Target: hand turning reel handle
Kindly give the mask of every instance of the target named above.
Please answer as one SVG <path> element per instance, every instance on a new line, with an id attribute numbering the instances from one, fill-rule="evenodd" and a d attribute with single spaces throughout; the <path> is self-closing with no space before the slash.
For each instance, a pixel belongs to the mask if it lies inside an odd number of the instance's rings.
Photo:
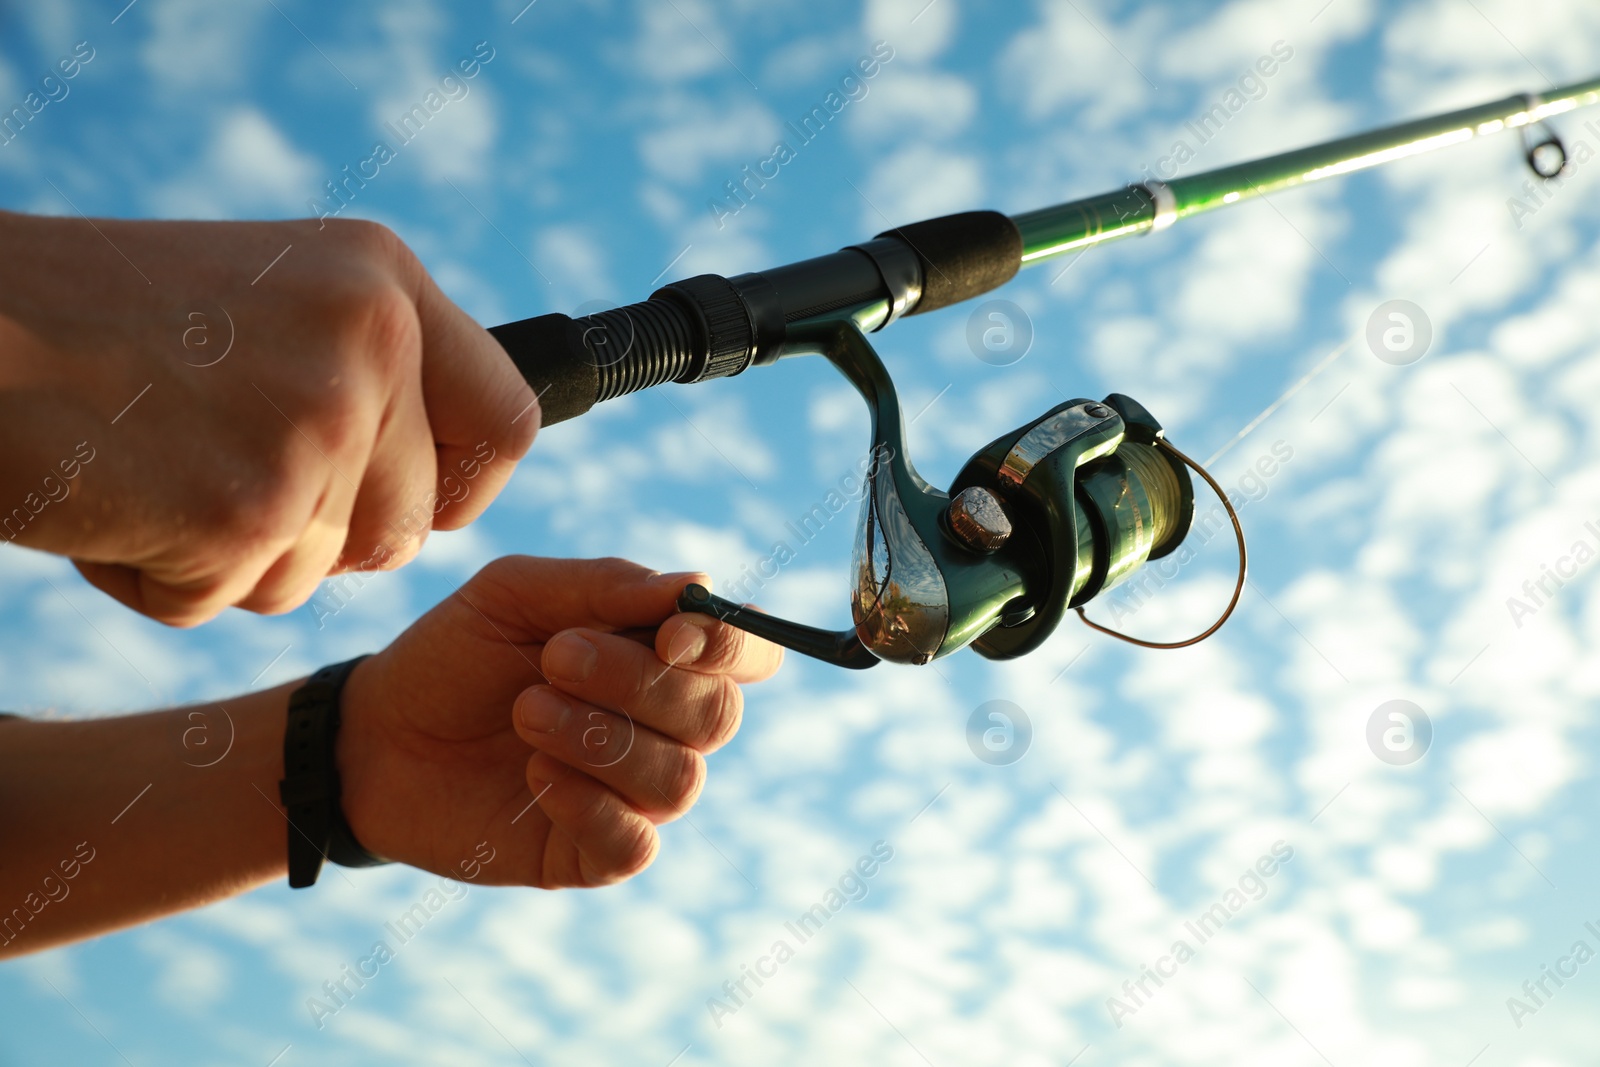
<path id="1" fill-rule="evenodd" d="M 998 288 L 1020 269 L 1112 239 L 1160 231 L 1189 215 L 1510 129 L 1521 130 L 1528 164 L 1545 179 L 1566 169 L 1566 153 L 1549 117 L 1600 101 L 1600 78 L 1537 95 L 1523 95 L 1198 174 L 1142 184 L 1009 218 L 996 212 L 973 212 L 920 222 L 820 257 L 734 278 L 704 275 L 669 284 L 641 303 L 577 319 L 555 313 L 508 324 L 491 330 L 538 393 L 545 426 L 580 415 L 596 402 L 667 382 L 691 383 L 734 374 L 793 355 L 821 354 L 856 386 L 871 410 L 873 451 L 854 554 L 853 629 L 835 633 L 768 616 L 691 586 L 683 595 L 681 610 L 706 613 L 810 656 L 855 669 L 883 660 L 920 665 L 968 646 L 995 660 L 1023 655 L 1047 639 L 1066 613 L 1179 547 L 1194 513 L 1191 465 L 1220 495 L 1240 541 L 1240 575 L 1224 617 L 1197 638 L 1168 644 L 1129 640 L 1150 647 L 1179 647 L 1210 635 L 1234 609 L 1244 582 L 1245 548 L 1238 520 L 1213 478 L 1165 441 L 1160 424 L 1127 396 L 1069 401 L 991 443 L 970 459 L 946 494 L 927 485 L 906 457 L 903 419 L 894 386 L 865 336 L 905 315 L 934 310 Z"/>

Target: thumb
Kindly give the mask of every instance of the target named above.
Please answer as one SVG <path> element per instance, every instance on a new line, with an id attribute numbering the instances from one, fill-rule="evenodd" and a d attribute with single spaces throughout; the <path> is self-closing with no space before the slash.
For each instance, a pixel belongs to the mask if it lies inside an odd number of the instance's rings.
<path id="1" fill-rule="evenodd" d="M 580 627 L 612 632 L 641 627 L 655 627 L 677 613 L 677 599 L 683 588 L 692 582 L 710 586 L 710 578 L 703 572 L 662 573 L 619 558 L 572 560 L 513 555 L 497 560 L 485 567 L 469 585 L 493 599 L 501 618 L 525 631 L 527 640 L 542 641 L 565 629 Z"/>
<path id="2" fill-rule="evenodd" d="M 443 504 L 433 522 L 436 529 L 451 530 L 466 526 L 478 516 L 500 492 L 531 445 L 539 426 L 540 414 L 534 392 L 497 341 L 444 295 L 426 274 L 420 280 L 417 304 L 424 345 L 422 384 L 425 406 L 437 453 L 438 491 Z M 451 491 L 459 482 L 471 483 L 466 496 Z"/>

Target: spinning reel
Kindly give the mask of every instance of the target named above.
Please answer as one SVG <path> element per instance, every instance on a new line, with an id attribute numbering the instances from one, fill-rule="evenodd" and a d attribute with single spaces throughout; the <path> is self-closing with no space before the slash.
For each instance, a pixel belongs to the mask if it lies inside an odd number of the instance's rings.
<path id="1" fill-rule="evenodd" d="M 967 462 L 946 494 L 921 479 L 907 456 L 904 419 L 894 384 L 866 338 L 849 322 L 834 322 L 798 332 L 797 342 L 814 344 L 858 389 L 871 411 L 871 447 L 852 564 L 854 629 L 832 632 L 770 616 L 689 585 L 679 600 L 679 610 L 708 614 L 775 643 L 841 667 L 863 669 L 884 661 L 922 665 L 970 645 L 989 659 L 1009 659 L 1034 650 L 1050 636 L 1066 613 L 1126 579 L 1145 563 L 1174 552 L 1189 530 L 1195 501 L 1185 459 L 1164 441 L 1161 425 L 1134 399 L 1115 393 L 1101 401 L 1070 400 L 988 444 Z"/>

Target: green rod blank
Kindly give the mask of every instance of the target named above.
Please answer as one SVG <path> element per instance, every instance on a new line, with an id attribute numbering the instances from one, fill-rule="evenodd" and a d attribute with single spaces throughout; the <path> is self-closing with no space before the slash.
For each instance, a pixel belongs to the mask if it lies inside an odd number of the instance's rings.
<path id="1" fill-rule="evenodd" d="M 1401 124 L 1164 182 L 1147 183 L 1013 216 L 1023 238 L 1023 266 L 1029 266 L 1112 240 L 1164 228 L 1179 219 L 1306 183 L 1343 175 L 1504 131 L 1523 128 L 1562 113 L 1600 102 L 1599 77 L 1541 94 L 1520 94 L 1487 104 Z"/>

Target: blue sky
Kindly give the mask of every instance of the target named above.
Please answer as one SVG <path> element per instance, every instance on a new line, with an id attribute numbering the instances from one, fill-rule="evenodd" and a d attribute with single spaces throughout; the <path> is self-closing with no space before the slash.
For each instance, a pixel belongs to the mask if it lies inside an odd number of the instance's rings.
<path id="1" fill-rule="evenodd" d="M 1583 566 L 1530 616 L 1514 620 L 1506 604 L 1600 525 L 1600 198 L 1585 166 L 1520 221 L 1507 205 L 1528 179 L 1513 138 L 1490 139 L 1328 185 L 1281 195 L 1025 274 L 1000 293 L 1030 316 L 1033 348 L 1009 367 L 974 357 L 966 305 L 900 323 L 876 339 L 912 412 L 911 456 L 929 480 L 945 485 L 973 450 L 1067 396 L 1135 395 L 1167 424 L 1173 440 L 1246 494 L 1253 577 L 1236 617 L 1212 642 L 1177 653 L 1130 650 L 1070 624 L 1030 658 L 994 665 L 973 655 L 857 676 L 797 660 L 750 694 L 747 721 L 690 818 L 667 827 L 658 864 L 629 885 L 579 894 L 477 888 L 449 905 L 320 1030 L 306 1004 L 436 881 L 412 870 L 351 871 L 302 894 L 277 886 L 184 917 L 0 967 L 0 1063 L 522 1063 L 933 1062 L 1096 1063 L 1579 1064 L 1593 1057 L 1593 964 L 1518 1021 L 1505 1003 L 1600 921 L 1596 708 L 1600 589 Z M 826 251 L 905 221 L 974 206 L 1016 211 L 1116 187 L 1158 160 L 1263 54 L 1292 53 L 1189 166 L 1193 170 L 1600 72 L 1600 12 L 1582 0 L 1482 0 L 976 5 L 967 0 L 359 4 L 139 2 L 0 7 L 0 105 L 9 108 L 82 41 L 94 58 L 0 155 L 0 204 L 20 211 L 138 217 L 295 218 L 466 57 L 493 56 L 346 209 L 399 231 L 461 306 L 484 323 L 639 299 L 669 277 L 754 270 Z M 798 361 L 729 380 L 629 397 L 543 433 L 505 494 L 471 530 L 433 537 L 413 567 L 370 583 L 334 617 L 229 615 L 194 632 L 166 631 L 90 590 L 64 562 L 13 548 L 0 556 L 5 704 L 32 714 L 100 714 L 229 695 L 377 647 L 484 563 L 506 553 L 627 557 L 733 580 L 846 475 L 866 445 L 861 402 L 823 363 Z M 719 218 L 711 203 L 881 40 L 894 54 L 845 110 L 736 215 Z M 758 595 L 765 607 L 821 625 L 843 625 L 851 522 L 839 519 Z M 708 1005 L 881 840 L 893 857 L 733 1015 L 714 1018 Z M 1107 1006 L 1280 841 L 1293 857 L 1137 1011 L 1113 1021 Z M 1220 537 L 1126 627 L 1168 639 L 1204 627 L 1228 596 L 1232 550 Z M 1434 330 L 1426 357 L 1405 367 L 1379 361 L 1364 340 L 1373 310 L 1398 298 L 1422 307 Z M 1413 701 L 1432 721 L 1432 746 L 1418 763 L 1391 767 L 1367 748 L 1368 719 L 1389 700 Z M 973 758 L 967 720 L 995 699 L 1025 709 L 1032 745 L 1008 767 Z M 1582 113 L 1559 121 L 1572 143 L 1600 144 Z M 1240 440 L 1238 432 L 1298 383 L 1300 388 Z"/>

